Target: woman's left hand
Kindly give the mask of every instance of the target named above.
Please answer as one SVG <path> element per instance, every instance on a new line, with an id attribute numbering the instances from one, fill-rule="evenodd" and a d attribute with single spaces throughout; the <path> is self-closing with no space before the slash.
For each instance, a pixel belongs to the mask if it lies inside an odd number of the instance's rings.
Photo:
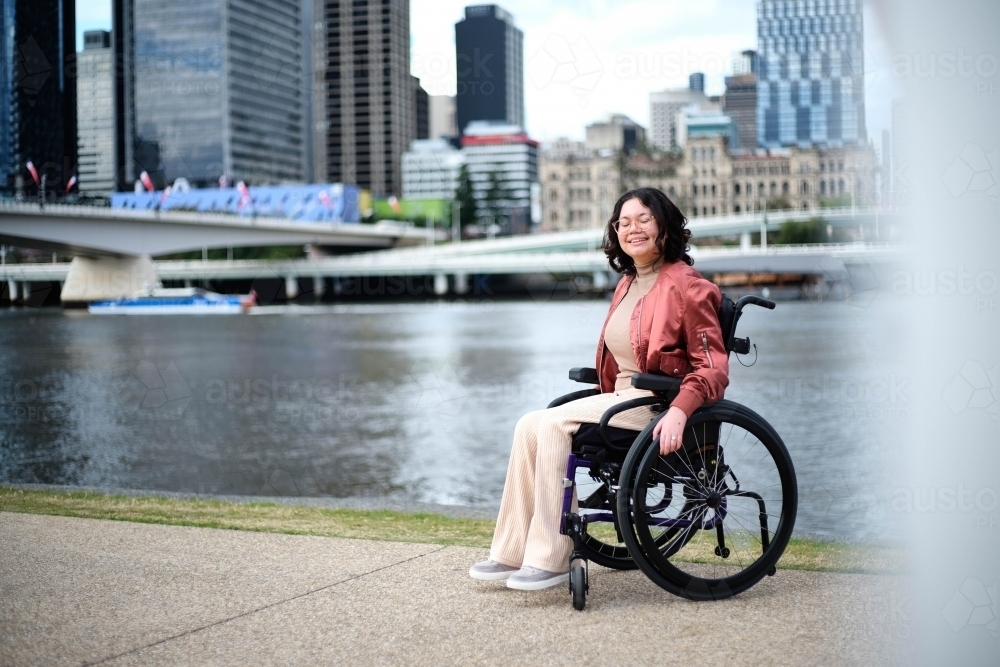
<path id="1" fill-rule="evenodd" d="M 659 421 L 654 428 L 653 435 L 654 439 L 659 437 L 659 450 L 661 455 L 667 455 L 682 447 L 683 433 L 687 419 L 686 414 L 679 407 L 670 407 L 668 411 Z"/>

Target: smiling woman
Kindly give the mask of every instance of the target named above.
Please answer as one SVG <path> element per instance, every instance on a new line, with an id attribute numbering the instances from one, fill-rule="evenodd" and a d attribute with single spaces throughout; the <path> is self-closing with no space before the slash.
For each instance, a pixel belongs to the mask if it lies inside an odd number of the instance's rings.
<path id="1" fill-rule="evenodd" d="M 506 580 L 508 587 L 523 590 L 539 590 L 567 582 L 572 540 L 561 532 L 563 480 L 573 439 L 583 424 L 599 423 L 606 409 L 629 400 L 652 397 L 652 392 L 632 387 L 632 376 L 638 373 L 660 373 L 684 378 L 667 412 L 660 417 L 646 406 L 621 411 L 610 420 L 610 426 L 639 431 L 658 418 L 653 433 L 664 456 L 680 448 L 687 418 L 705 402 L 720 399 L 728 382 L 728 359 L 717 314 L 722 299 L 718 288 L 692 268 L 687 244 L 690 234 L 683 215 L 661 190 L 643 187 L 624 194 L 616 204 L 606 230 L 604 247 L 612 269 L 626 276 L 618 283 L 597 347 L 598 389 L 586 396 L 522 416 L 515 429 L 514 442 L 489 559 L 471 566 L 470 576 L 482 580 Z"/>

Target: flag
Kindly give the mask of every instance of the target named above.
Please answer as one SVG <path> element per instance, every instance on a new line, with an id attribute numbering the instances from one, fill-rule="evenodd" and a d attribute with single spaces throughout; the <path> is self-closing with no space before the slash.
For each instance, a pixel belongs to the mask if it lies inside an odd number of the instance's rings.
<path id="1" fill-rule="evenodd" d="M 320 190 L 318 197 L 323 204 L 329 209 L 333 209 L 333 201 L 329 194 L 326 190 Z"/>
<path id="2" fill-rule="evenodd" d="M 77 176 L 73 174 L 70 178 L 67 183 L 65 190 L 68 194 L 77 182 Z"/>
<path id="3" fill-rule="evenodd" d="M 237 212 L 241 211 L 244 206 L 251 201 L 251 196 L 248 188 L 243 181 L 239 181 L 236 187 L 241 196 L 237 208 Z"/>
<path id="4" fill-rule="evenodd" d="M 394 196 L 390 196 L 388 199 L 388 203 L 391 208 L 397 215 L 402 213 L 402 207 L 398 199 Z"/>
<path id="5" fill-rule="evenodd" d="M 40 178 L 37 170 L 30 159 L 26 163 L 26 167 L 35 183 L 38 187 L 40 184 Z"/>
<path id="6" fill-rule="evenodd" d="M 146 171 L 142 171 L 140 175 L 140 179 L 143 185 L 148 192 L 155 192 L 155 187 L 149 175 Z"/>
<path id="7" fill-rule="evenodd" d="M 218 182 L 218 188 L 223 189 L 228 188 L 230 184 L 228 177 L 224 174 L 219 177 Z"/>
<path id="8" fill-rule="evenodd" d="M 169 198 L 172 188 L 168 185 L 163 191 L 160 198 L 159 203 L 160 206 Z"/>

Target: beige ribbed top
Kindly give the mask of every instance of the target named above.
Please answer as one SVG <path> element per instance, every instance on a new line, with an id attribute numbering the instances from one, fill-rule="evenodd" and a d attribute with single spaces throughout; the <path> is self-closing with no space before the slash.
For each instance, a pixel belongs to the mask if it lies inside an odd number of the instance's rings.
<path id="1" fill-rule="evenodd" d="M 641 266 L 636 266 L 637 274 L 625 295 L 612 314 L 605 330 L 605 343 L 619 367 L 619 372 L 616 378 L 615 390 L 631 388 L 630 377 L 639 370 L 630 338 L 630 322 L 632 313 L 639 301 L 651 288 L 662 265 L 662 258 L 658 258 L 651 263 Z"/>

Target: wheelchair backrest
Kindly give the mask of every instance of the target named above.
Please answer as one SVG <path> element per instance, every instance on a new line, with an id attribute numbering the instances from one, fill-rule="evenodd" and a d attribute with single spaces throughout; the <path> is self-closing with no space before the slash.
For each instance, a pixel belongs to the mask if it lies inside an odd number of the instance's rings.
<path id="1" fill-rule="evenodd" d="M 737 315 L 735 302 L 724 293 L 723 293 L 718 315 L 722 334 L 722 338 L 727 350 L 727 352 L 730 348 L 730 343 L 735 331 Z"/>

